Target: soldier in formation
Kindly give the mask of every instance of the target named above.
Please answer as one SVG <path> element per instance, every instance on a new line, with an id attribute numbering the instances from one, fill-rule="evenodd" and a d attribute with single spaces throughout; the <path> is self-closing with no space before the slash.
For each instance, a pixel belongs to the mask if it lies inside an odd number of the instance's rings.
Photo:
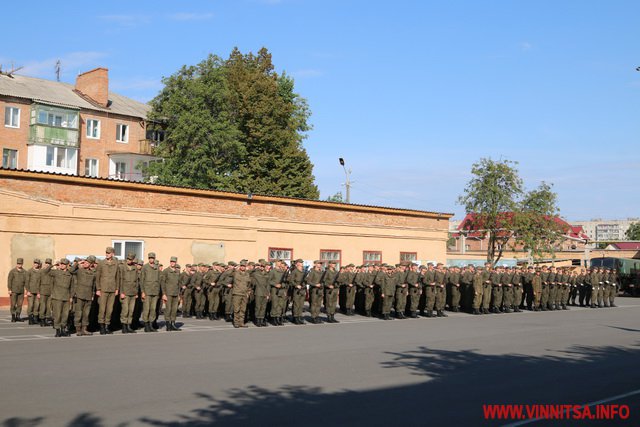
<path id="1" fill-rule="evenodd" d="M 94 255 L 71 263 L 65 258 L 58 262 L 34 260 L 30 270 L 23 269 L 23 259 L 19 258 L 8 276 L 12 321 L 20 322 L 23 299 L 27 295 L 29 324 L 52 325 L 59 337 L 69 336 L 74 329 L 78 336 L 91 335 L 91 315 L 94 304 L 100 335 L 110 334 L 116 297 L 120 307 L 119 320 L 123 333 L 135 333 L 139 326 L 137 319 L 141 314 L 145 332 L 157 332 L 157 320 L 163 309 L 166 331 L 181 331 L 176 322 L 178 311 L 186 318 L 195 315 L 197 319 L 219 320 L 220 313 L 237 328 L 244 328 L 251 319 L 259 327 L 284 325 L 291 302 L 291 323 L 304 326 L 304 304 L 309 301 L 310 324 L 322 324 L 321 311 L 325 311 L 327 323 L 339 323 L 335 317 L 338 307 L 347 317 L 359 313 L 368 317 L 378 315 L 384 320 L 426 317 L 448 317 L 444 310 L 482 314 L 519 312 L 526 308 L 533 311 L 568 310 L 570 305 L 593 308 L 613 307 L 619 284 L 616 270 L 599 267 L 580 269 L 548 267 L 493 267 L 489 262 L 482 267 L 446 267 L 441 263 L 422 266 L 411 263 L 354 266 L 350 264 L 338 269 L 335 261 L 323 262 L 317 259 L 310 269 L 305 269 L 303 259 L 294 260 L 290 268 L 284 260 L 233 263 L 187 264 L 183 270 L 173 256 L 166 269 L 157 261 L 155 253 L 149 253 L 146 265 L 131 253 L 120 263 L 114 256 L 114 248 L 107 247 L 104 260 L 98 261 Z"/>

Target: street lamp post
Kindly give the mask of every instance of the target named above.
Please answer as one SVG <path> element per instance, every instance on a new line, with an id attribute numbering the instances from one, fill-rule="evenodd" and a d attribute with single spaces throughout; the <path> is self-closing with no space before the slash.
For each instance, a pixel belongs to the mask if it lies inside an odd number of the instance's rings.
<path id="1" fill-rule="evenodd" d="M 351 183 L 350 179 L 351 169 L 347 169 L 345 165 L 345 162 L 343 158 L 339 158 L 340 165 L 342 166 L 345 172 L 346 180 L 344 184 L 346 189 L 346 203 L 350 203 L 350 191 Z"/>

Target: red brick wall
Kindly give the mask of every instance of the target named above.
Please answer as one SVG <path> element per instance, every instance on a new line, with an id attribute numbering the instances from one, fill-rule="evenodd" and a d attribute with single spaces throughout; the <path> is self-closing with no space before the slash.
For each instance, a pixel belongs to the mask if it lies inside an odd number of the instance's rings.
<path id="1" fill-rule="evenodd" d="M 2 153 L 2 149 L 6 148 L 18 150 L 18 163 L 17 167 L 20 169 L 26 169 L 28 156 L 27 147 L 27 143 L 29 135 L 29 125 L 31 106 L 30 101 L 5 99 L 0 99 L 0 156 Z M 20 109 L 20 128 L 5 127 L 5 106 L 16 107 Z"/>

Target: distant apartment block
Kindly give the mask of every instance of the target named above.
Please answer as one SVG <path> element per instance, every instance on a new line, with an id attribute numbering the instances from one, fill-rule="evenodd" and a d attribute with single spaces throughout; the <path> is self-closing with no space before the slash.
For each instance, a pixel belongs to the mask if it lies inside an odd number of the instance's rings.
<path id="1" fill-rule="evenodd" d="M 632 223 L 639 222 L 640 218 L 628 218 L 621 220 L 613 220 L 593 219 L 589 221 L 573 221 L 572 224 L 577 225 L 581 225 L 588 236 L 590 241 L 599 242 L 627 240 L 626 236 L 626 232 Z"/>
<path id="2" fill-rule="evenodd" d="M 0 127 L 0 148 L 2 152 L 2 168 L 23 169 L 64 174 L 137 181 L 143 181 L 143 166 L 160 159 L 152 156 L 153 147 L 163 139 L 164 133 L 147 121 L 148 105 L 109 91 L 108 69 L 97 68 L 77 76 L 76 85 L 16 75 L 0 74 L 0 109 L 4 114 L 4 121 Z"/>

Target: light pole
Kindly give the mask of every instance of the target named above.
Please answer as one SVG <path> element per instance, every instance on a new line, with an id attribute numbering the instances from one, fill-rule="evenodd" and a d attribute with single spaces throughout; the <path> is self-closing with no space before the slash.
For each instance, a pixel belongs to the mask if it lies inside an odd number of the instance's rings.
<path id="1" fill-rule="evenodd" d="M 345 172 L 346 180 L 344 184 L 346 189 L 346 203 L 350 203 L 350 191 L 351 183 L 350 179 L 351 169 L 347 169 L 345 165 L 345 162 L 343 158 L 339 158 L 340 165 L 342 166 Z"/>

